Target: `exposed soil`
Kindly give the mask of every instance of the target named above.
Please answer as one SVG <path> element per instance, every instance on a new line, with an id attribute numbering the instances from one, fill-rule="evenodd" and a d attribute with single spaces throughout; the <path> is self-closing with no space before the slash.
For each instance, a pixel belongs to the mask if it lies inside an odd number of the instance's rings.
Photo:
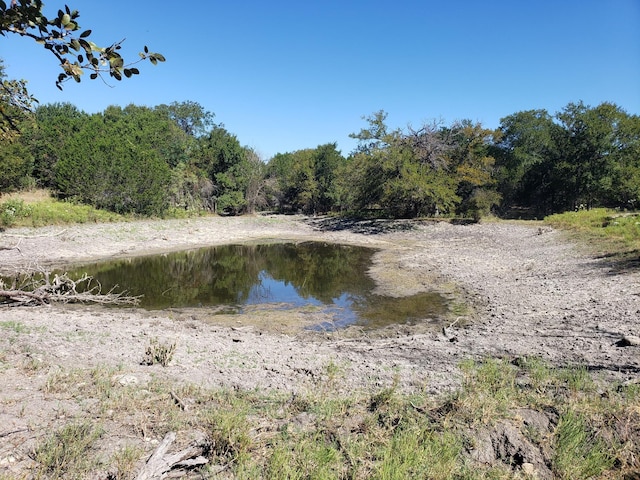
<path id="1" fill-rule="evenodd" d="M 591 258 L 559 232 L 539 224 L 505 223 L 454 225 L 445 222 L 373 221 L 347 223 L 320 218 L 267 216 L 263 217 L 218 218 L 11 229 L 0 234 L 0 268 L 4 274 L 35 267 L 47 268 L 92 260 L 140 255 L 234 242 L 254 242 L 266 240 L 315 240 L 371 246 L 379 249 L 370 273 L 384 293 L 401 296 L 436 288 L 456 299 L 448 328 L 429 328 L 429 322 L 414 326 L 403 325 L 375 332 L 353 328 L 337 332 L 311 333 L 301 327 L 324 320 L 317 311 L 302 309 L 289 312 L 259 307 L 240 316 L 214 315 L 207 310 L 155 311 L 79 306 L 56 306 L 0 309 L 0 474 L 5 463 L 22 459 L 36 432 L 48 431 L 66 407 L 41 391 L 52 369 L 86 369 L 101 365 L 116 367 L 142 381 L 153 376 L 200 385 L 305 392 L 331 363 L 344 369 L 344 391 L 376 389 L 396 382 L 402 391 L 426 390 L 438 395 L 460 385 L 459 363 L 464 358 L 538 356 L 555 365 L 584 365 L 605 381 L 635 381 L 640 375 L 640 346 L 618 343 L 624 337 L 640 337 L 640 272 L 616 269 L 604 259 Z M 151 338 L 177 343 L 176 354 L 168 367 L 140 365 Z"/>

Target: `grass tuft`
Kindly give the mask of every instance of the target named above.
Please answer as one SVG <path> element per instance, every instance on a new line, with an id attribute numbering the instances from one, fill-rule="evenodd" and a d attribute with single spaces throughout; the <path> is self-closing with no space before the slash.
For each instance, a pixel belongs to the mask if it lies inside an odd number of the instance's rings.
<path id="1" fill-rule="evenodd" d="M 86 478 L 96 464 L 95 457 L 88 455 L 92 448 L 95 441 L 102 435 L 103 431 L 101 427 L 92 425 L 88 422 L 68 424 L 54 433 L 37 446 L 33 454 L 33 459 L 39 463 L 39 470 L 48 478 L 64 478 L 75 479 Z"/>
<path id="2" fill-rule="evenodd" d="M 587 420 L 583 415 L 570 410 L 561 416 L 555 435 L 555 452 L 553 463 L 555 470 L 559 477 L 565 479 L 577 479 L 596 478 L 614 465 L 615 457 L 611 448 L 588 427 Z"/>
<path id="3" fill-rule="evenodd" d="M 152 338 L 146 348 L 144 357 L 142 361 L 142 365 L 152 365 L 159 364 L 164 367 L 168 366 L 172 359 L 176 349 L 176 342 L 170 343 L 161 342 L 156 338 Z"/>

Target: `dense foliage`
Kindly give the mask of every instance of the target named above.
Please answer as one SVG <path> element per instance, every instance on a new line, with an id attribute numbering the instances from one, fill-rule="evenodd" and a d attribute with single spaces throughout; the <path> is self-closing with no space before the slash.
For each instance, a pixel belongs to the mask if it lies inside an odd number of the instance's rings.
<path id="1" fill-rule="evenodd" d="M 365 128 L 351 135 L 360 143 L 346 158 L 333 142 L 293 152 L 278 153 L 266 163 L 197 103 L 190 101 L 150 107 L 131 105 L 124 107 L 112 106 L 100 113 L 88 114 L 67 103 L 40 105 L 31 116 L 14 116 L 20 133 L 0 139 L 0 193 L 35 186 L 47 187 L 59 197 L 118 213 L 145 215 L 164 215 L 168 210 L 192 212 L 206 211 L 236 215 L 266 209 L 287 213 L 320 214 L 334 212 L 389 217 L 454 216 L 476 219 L 488 214 L 541 216 L 551 213 L 602 206 L 626 209 L 636 209 L 640 200 L 640 117 L 607 102 L 595 107 L 573 102 L 553 116 L 544 110 L 518 112 L 502 119 L 499 129 L 493 130 L 466 119 L 447 125 L 431 122 L 420 127 L 391 130 L 386 124 L 386 112 L 379 111 L 366 118 Z M 13 108 L 1 97 L 7 109 Z"/>

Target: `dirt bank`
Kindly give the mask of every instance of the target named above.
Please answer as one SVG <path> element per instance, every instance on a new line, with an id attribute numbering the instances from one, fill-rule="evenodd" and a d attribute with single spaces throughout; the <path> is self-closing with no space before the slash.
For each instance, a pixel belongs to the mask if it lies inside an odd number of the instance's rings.
<path id="1" fill-rule="evenodd" d="M 14 431 L 36 432 L 50 427 L 59 417 L 61 409 L 71 416 L 75 407 L 48 396 L 43 387 L 56 369 L 87 369 L 102 365 L 116 368 L 142 382 L 154 376 L 206 386 L 270 389 L 292 392 L 310 390 L 331 364 L 344 372 L 344 391 L 378 388 L 397 381 L 400 389 L 440 393 L 459 385 L 458 363 L 466 357 L 538 355 L 556 365 L 584 365 L 611 381 L 634 380 L 640 374 L 640 347 L 615 345 L 625 336 L 640 336 L 640 278 L 638 272 L 613 271 L 604 259 L 591 259 L 565 240 L 562 233 L 544 227 L 505 223 L 454 225 L 446 223 L 388 222 L 339 223 L 326 219 L 275 217 L 209 218 L 172 221 L 154 221 L 9 230 L 0 234 L 0 265 L 4 273 L 36 266 L 47 267 L 98 259 L 129 256 L 219 244 L 270 239 L 303 240 L 313 239 L 379 247 L 371 273 L 382 290 L 395 295 L 409 295 L 429 288 L 435 283 L 450 294 L 464 292 L 466 302 L 473 307 L 473 321 L 466 327 L 433 331 L 420 327 L 403 326 L 384 332 L 308 333 L 291 326 L 320 320 L 307 311 L 280 312 L 258 309 L 238 317 L 216 317 L 200 311 L 146 312 L 142 310 L 68 306 L 0 309 L 0 426 L 0 433 Z M 139 364 L 151 338 L 176 343 L 175 357 L 167 368 Z M 14 455 L 23 439 L 14 434 L 4 448 L 0 445 L 0 460 Z"/>

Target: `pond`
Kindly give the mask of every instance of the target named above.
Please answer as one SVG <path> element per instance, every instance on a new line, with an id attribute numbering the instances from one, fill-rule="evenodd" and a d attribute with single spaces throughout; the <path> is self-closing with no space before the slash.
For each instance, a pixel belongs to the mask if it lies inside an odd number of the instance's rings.
<path id="1" fill-rule="evenodd" d="M 375 283 L 367 273 L 376 250 L 361 247 L 314 242 L 299 243 L 275 243 L 255 245 L 228 245 L 85 265 L 68 272 L 72 278 L 86 272 L 102 285 L 103 292 L 115 287 L 117 291 L 126 290 L 129 295 L 142 295 L 141 307 L 151 310 L 172 308 L 217 306 L 223 312 L 242 312 L 243 306 L 261 304 L 276 304 L 282 308 L 297 308 L 310 305 L 329 313 L 333 319 L 330 328 L 341 327 L 355 324 L 373 328 L 399 323 L 408 323 L 426 320 L 437 320 L 447 312 L 447 299 L 437 293 L 429 292 L 401 298 L 383 296 L 374 293 Z M 326 328 L 330 325 L 318 325 L 317 328 Z"/>

